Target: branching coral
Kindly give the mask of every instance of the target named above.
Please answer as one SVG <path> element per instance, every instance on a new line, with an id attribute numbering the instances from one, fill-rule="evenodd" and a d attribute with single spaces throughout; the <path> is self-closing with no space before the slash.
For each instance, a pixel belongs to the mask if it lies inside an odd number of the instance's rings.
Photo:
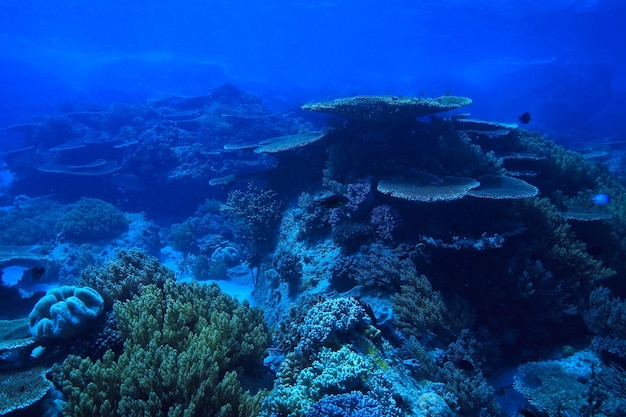
<path id="1" fill-rule="evenodd" d="M 620 297 L 612 297 L 609 289 L 605 287 L 598 287 L 591 292 L 589 296 L 589 309 L 583 315 L 586 325 L 592 333 L 602 335 L 609 334 L 626 340 L 626 304 Z"/>
<path id="2" fill-rule="evenodd" d="M 278 374 L 279 380 L 271 394 L 264 403 L 264 416 L 275 415 L 285 415 L 291 417 L 301 417 L 305 416 L 313 404 L 328 394 L 343 393 L 365 388 L 366 375 L 373 369 L 371 364 L 364 358 L 344 346 L 339 351 L 334 351 L 328 348 L 323 348 L 316 354 L 315 359 L 310 366 L 295 370 L 290 370 L 291 362 L 284 362 Z M 290 378 L 286 379 L 280 375 L 286 372 L 290 374 Z"/>
<path id="3" fill-rule="evenodd" d="M 340 297 L 323 301 L 318 303 L 311 308 L 307 314 L 302 324 L 298 327 L 297 331 L 300 337 L 300 341 L 295 350 L 298 354 L 305 355 L 320 347 L 331 337 L 337 337 L 346 336 L 352 330 L 365 324 L 364 320 L 366 313 L 364 308 L 355 298 L 349 297 Z"/>
<path id="4" fill-rule="evenodd" d="M 261 311 L 238 303 L 224 294 L 215 285 L 207 286 L 178 284 L 167 280 L 161 289 L 153 284 L 143 287 L 140 295 L 115 305 L 119 332 L 125 340 L 123 353 L 117 359 L 110 350 L 97 362 L 72 356 L 55 369 L 55 383 L 67 397 L 66 412 L 78 416 L 118 415 L 139 416 L 256 416 L 265 391 L 252 394 L 243 391 L 239 380 L 241 373 L 260 367 L 262 356 L 270 341 Z"/>
<path id="5" fill-rule="evenodd" d="M 128 229 L 128 222 L 123 213 L 112 205 L 101 200 L 93 198 L 82 198 L 61 218 L 58 225 L 58 229 L 63 233 L 66 238 L 79 241 L 85 241 L 96 240 L 114 236 Z"/>
<path id="6" fill-rule="evenodd" d="M 222 206 L 222 211 L 234 220 L 236 233 L 243 241 L 246 246 L 248 260 L 252 266 L 257 266 L 265 255 L 271 251 L 275 233 L 281 218 L 282 205 L 278 199 L 276 193 L 270 190 L 263 190 L 250 182 L 246 191 L 235 190 L 229 193 L 226 205 Z"/>
<path id="7" fill-rule="evenodd" d="M 47 240 L 53 240 L 56 234 L 55 229 L 56 224 L 63 214 L 63 206 L 58 203 L 51 201 L 42 201 L 38 203 L 30 203 L 27 199 L 23 207 L 18 202 L 19 197 L 16 197 L 17 210 L 4 210 L 0 211 L 0 244 L 5 245 L 30 245 Z"/>
<path id="8" fill-rule="evenodd" d="M 399 253 L 380 244 L 375 244 L 368 247 L 364 252 L 340 258 L 331 268 L 333 285 L 339 291 L 345 291 L 356 285 L 360 285 L 365 287 L 389 291 L 397 291 L 405 277 L 416 274 L 415 265 L 408 259 L 400 259 Z"/>
<path id="9" fill-rule="evenodd" d="M 396 326 L 408 336 L 414 336 L 419 339 L 424 336 L 429 335 L 449 336 L 452 330 L 450 323 L 452 322 L 450 312 L 446 306 L 440 293 L 432 289 L 432 285 L 424 275 L 419 275 L 416 274 L 405 277 L 405 284 L 401 286 L 400 293 L 393 296 L 394 308 L 394 312 L 397 318 Z"/>
<path id="10" fill-rule="evenodd" d="M 511 271 L 520 271 L 518 275 L 520 285 L 531 288 L 525 292 L 536 302 L 541 301 L 541 297 L 546 296 L 546 308 L 541 314 L 545 317 L 548 312 L 555 317 L 582 313 L 582 308 L 586 304 L 588 295 L 598 282 L 614 275 L 615 271 L 605 267 L 601 262 L 593 258 L 587 251 L 586 245 L 577 239 L 571 227 L 563 218 L 558 210 L 546 199 L 528 199 L 521 203 L 521 216 L 528 228 L 526 242 L 520 249 L 520 263 L 511 262 Z M 534 261 L 539 261 L 540 269 L 545 273 L 533 274 L 527 277 L 524 272 L 539 271 L 528 264 Z M 556 277 L 556 280 L 540 279 L 546 274 Z"/>
<path id="11" fill-rule="evenodd" d="M 115 257 L 106 262 L 104 266 L 98 268 L 93 266 L 86 269 L 82 272 L 80 279 L 81 284 L 95 289 L 104 299 L 105 310 L 109 310 L 115 301 L 119 300 L 123 301 L 131 298 L 138 293 L 144 285 L 154 284 L 161 288 L 166 281 L 174 281 L 174 273 L 159 263 L 157 259 L 137 250 L 120 250 Z"/>

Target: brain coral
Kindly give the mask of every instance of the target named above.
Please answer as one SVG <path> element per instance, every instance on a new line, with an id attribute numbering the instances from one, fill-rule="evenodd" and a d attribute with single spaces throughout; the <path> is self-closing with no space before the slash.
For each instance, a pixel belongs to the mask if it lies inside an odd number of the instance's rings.
<path id="1" fill-rule="evenodd" d="M 29 316 L 30 330 L 33 336 L 37 338 L 58 338 L 65 339 L 73 337 L 92 319 L 97 318 L 104 310 L 104 301 L 98 292 L 88 287 L 61 286 L 48 291 L 35 305 Z"/>

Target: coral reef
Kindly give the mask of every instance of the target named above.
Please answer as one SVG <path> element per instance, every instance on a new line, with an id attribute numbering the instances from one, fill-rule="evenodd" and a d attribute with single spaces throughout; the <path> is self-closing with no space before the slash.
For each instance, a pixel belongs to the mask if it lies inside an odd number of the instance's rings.
<path id="1" fill-rule="evenodd" d="M 360 390 L 370 391 L 367 380 L 373 370 L 373 365 L 365 358 L 344 346 L 337 351 L 324 347 L 315 354 L 311 365 L 300 369 L 290 369 L 291 363 L 285 360 L 277 375 L 278 381 L 274 389 L 263 405 L 264 415 L 286 415 L 292 417 L 311 415 L 318 415 L 320 407 L 326 407 L 325 403 L 319 404 L 317 408 L 310 409 L 327 395 L 332 394 L 344 394 Z M 388 415 L 399 415 L 398 410 L 393 404 L 384 410 L 391 413 Z M 386 408 L 379 404 L 380 408 Z"/>
<path id="2" fill-rule="evenodd" d="M 393 296 L 394 312 L 397 319 L 395 325 L 407 335 L 415 337 L 419 339 L 427 335 L 447 338 L 452 332 L 451 313 L 445 304 L 440 293 L 432 289 L 432 285 L 424 275 L 411 274 L 405 277 L 399 293 Z"/>
<path id="3" fill-rule="evenodd" d="M 32 350 L 29 340 L 18 350 L 2 350 L 3 370 L 31 372 L 37 360 L 64 361 L 54 368 L 54 383 L 65 396 L 67 415 L 345 416 L 499 416 L 498 393 L 486 380 L 504 366 L 520 365 L 514 387 L 527 398 L 529 411 L 547 415 L 619 415 L 625 404 L 626 319 L 626 258 L 626 188 L 608 170 L 584 156 L 555 145 L 545 137 L 510 124 L 476 120 L 454 113 L 440 117 L 433 114 L 469 105 L 471 100 L 450 95 L 433 99 L 386 96 L 358 96 L 305 105 L 303 109 L 334 115 L 326 129 L 290 115 L 272 115 L 257 98 L 228 85 L 201 96 L 162 98 L 140 106 L 122 105 L 44 118 L 23 133 L 25 147 L 6 156 L 8 168 L 16 173 L 18 192 L 41 182 L 41 190 L 62 189 L 63 201 L 73 201 L 88 188 L 90 197 L 68 206 L 21 196 L 0 196 L 12 208 L 0 212 L 1 267 L 45 266 L 46 282 L 21 280 L 5 294 L 14 302 L 24 291 L 64 280 L 100 292 L 96 310 L 105 312 L 83 335 L 63 323 L 81 322 L 95 297 L 76 304 L 60 287 L 37 303 L 31 324 L 36 337 L 65 336 L 66 340 L 50 342 L 49 357 Z M 249 294 L 264 311 L 234 301 L 212 285 L 176 283 L 177 279 L 214 280 L 230 291 Z M 159 257 L 164 243 L 163 260 L 176 265 L 176 275 L 144 252 L 122 248 L 138 246 Z M 122 250 L 102 265 L 114 248 Z M 51 303 L 67 306 L 50 312 Z M 123 213 L 106 201 L 136 214 Z M 169 229 L 161 243 L 158 232 Z"/>
<path id="4" fill-rule="evenodd" d="M 619 416 L 626 405 L 626 394 L 623 379 L 626 374 L 622 369 L 614 366 L 603 366 L 597 357 L 588 351 L 581 351 L 570 357 L 557 361 L 529 362 L 522 365 L 518 368 L 519 376 L 514 379 L 514 388 L 524 395 L 533 406 L 550 417 L 556 417 L 566 415 Z"/>

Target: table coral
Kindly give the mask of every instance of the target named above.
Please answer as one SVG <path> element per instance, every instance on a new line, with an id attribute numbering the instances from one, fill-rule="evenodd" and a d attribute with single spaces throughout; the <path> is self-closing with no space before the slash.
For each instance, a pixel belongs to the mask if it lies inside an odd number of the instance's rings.
<path id="1" fill-rule="evenodd" d="M 29 369 L 7 372 L 0 374 L 0 415 L 5 415 L 14 411 L 26 408 L 38 401 L 49 391 L 52 385 L 45 377 L 46 367 L 37 367 Z"/>

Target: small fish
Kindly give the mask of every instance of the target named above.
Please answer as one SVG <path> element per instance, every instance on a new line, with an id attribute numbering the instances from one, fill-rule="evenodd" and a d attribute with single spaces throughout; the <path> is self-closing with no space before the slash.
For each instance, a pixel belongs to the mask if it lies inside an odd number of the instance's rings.
<path id="1" fill-rule="evenodd" d="M 470 371 L 474 370 L 475 368 L 471 361 L 470 361 L 466 359 L 461 359 L 457 364 L 457 366 L 458 368 L 463 370 Z"/>
<path id="2" fill-rule="evenodd" d="M 542 417 L 540 416 L 542 415 L 537 412 L 523 408 L 518 408 L 518 416 L 527 417 Z"/>
<path id="3" fill-rule="evenodd" d="M 315 200 L 312 202 L 316 205 L 324 207 L 328 209 L 333 209 L 342 207 L 348 203 L 349 199 L 342 195 L 336 194 L 332 194 Z"/>
<path id="4" fill-rule="evenodd" d="M 36 266 L 27 269 L 23 271 L 21 280 L 33 280 L 35 281 L 40 279 L 45 273 L 45 267 L 43 266 Z"/>
<path id="5" fill-rule="evenodd" d="M 525 112 L 518 117 L 519 121 L 523 124 L 526 124 L 530 122 L 531 118 L 531 116 L 529 112 Z"/>
<path id="6" fill-rule="evenodd" d="M 611 202 L 609 201 L 611 200 L 609 195 L 603 193 L 599 193 L 591 197 L 591 201 L 597 205 L 605 205 Z"/>

